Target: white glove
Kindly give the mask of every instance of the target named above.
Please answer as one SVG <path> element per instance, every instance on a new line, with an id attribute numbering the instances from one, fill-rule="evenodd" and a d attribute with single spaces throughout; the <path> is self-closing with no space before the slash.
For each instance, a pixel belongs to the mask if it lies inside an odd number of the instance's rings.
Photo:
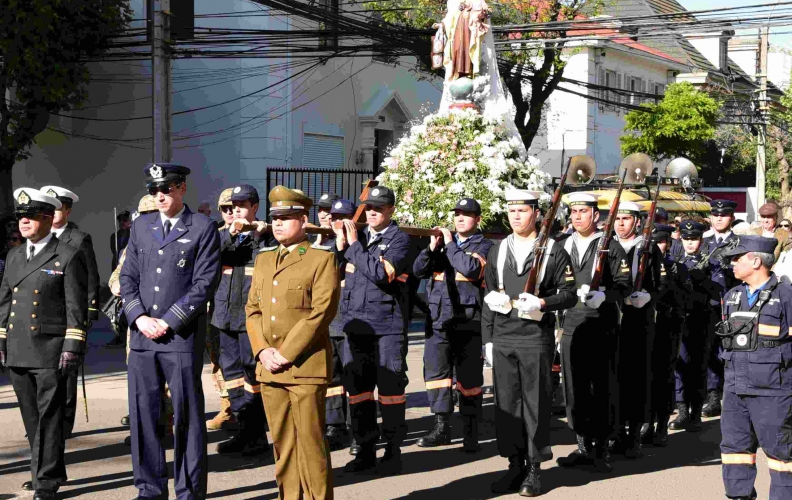
<path id="1" fill-rule="evenodd" d="M 527 293 L 521 293 L 519 296 L 519 300 L 517 303 L 517 308 L 520 312 L 527 313 L 540 310 L 541 308 L 541 302 L 539 298 L 534 295 Z"/>
<path id="2" fill-rule="evenodd" d="M 485 296 L 484 301 L 492 311 L 504 314 L 508 314 L 512 309 L 511 300 L 508 295 L 495 291 L 491 291 Z"/>
<path id="3" fill-rule="evenodd" d="M 488 343 L 483 346 L 483 354 L 485 359 L 489 364 L 491 367 L 493 364 L 493 343 Z"/>
<path id="4" fill-rule="evenodd" d="M 600 291 L 595 291 L 587 293 L 583 302 L 586 306 L 592 309 L 598 309 L 603 302 L 605 301 L 606 297 L 604 293 Z"/>
<path id="5" fill-rule="evenodd" d="M 582 285 L 579 289 L 578 288 L 576 293 L 579 298 L 581 302 L 585 303 L 585 298 L 588 293 L 589 293 L 590 289 L 590 285 L 586 284 Z"/>
<path id="6" fill-rule="evenodd" d="M 650 302 L 651 298 L 650 294 L 642 290 L 643 291 L 635 292 L 629 297 L 631 305 L 637 308 L 643 308 L 646 304 Z"/>

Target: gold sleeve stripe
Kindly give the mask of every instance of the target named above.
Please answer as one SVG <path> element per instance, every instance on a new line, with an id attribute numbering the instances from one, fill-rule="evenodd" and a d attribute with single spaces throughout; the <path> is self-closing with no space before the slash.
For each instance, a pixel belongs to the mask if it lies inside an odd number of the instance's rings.
<path id="1" fill-rule="evenodd" d="M 448 378 L 450 379 L 445 379 L 432 381 L 428 381 L 425 383 L 426 387 L 426 390 L 431 390 L 444 388 L 448 388 L 452 387 L 452 379 Z"/>
<path id="2" fill-rule="evenodd" d="M 68 340 L 74 340 L 82 342 L 86 342 L 86 337 L 72 334 L 66 334 L 65 339 Z"/>
<path id="3" fill-rule="evenodd" d="M 326 397 L 344 396 L 344 388 L 343 386 L 339 386 L 337 387 L 328 388 L 326 392 Z"/>
<path id="4" fill-rule="evenodd" d="M 768 467 L 773 470 L 780 472 L 792 472 L 792 462 L 784 462 L 768 457 L 767 459 L 768 463 Z"/>
<path id="5" fill-rule="evenodd" d="M 7 333 L 7 329 L 5 328 L 0 328 L 0 333 Z"/>
<path id="6" fill-rule="evenodd" d="M 781 336 L 780 335 L 780 326 L 776 326 L 763 324 L 760 323 L 758 327 L 758 335 L 777 337 Z"/>
<path id="7" fill-rule="evenodd" d="M 727 465 L 755 465 L 756 461 L 756 454 L 721 454 L 722 464 Z M 768 463 L 772 460 L 768 458 Z"/>

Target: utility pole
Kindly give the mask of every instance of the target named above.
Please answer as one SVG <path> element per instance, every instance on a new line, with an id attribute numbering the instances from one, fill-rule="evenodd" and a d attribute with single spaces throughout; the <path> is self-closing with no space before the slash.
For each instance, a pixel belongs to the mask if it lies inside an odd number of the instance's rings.
<path id="1" fill-rule="evenodd" d="M 170 162 L 172 158 L 172 127 L 171 104 L 172 100 L 171 89 L 171 65 L 170 0 L 153 0 L 148 4 L 153 6 L 152 19 L 152 110 L 153 121 L 152 136 L 152 162 Z"/>
<path id="2" fill-rule="evenodd" d="M 766 202 L 765 188 L 766 149 L 767 135 L 767 116 L 768 112 L 767 99 L 767 85 L 769 38 L 769 27 L 766 25 L 759 29 L 760 44 L 759 53 L 759 71 L 757 75 L 760 87 L 759 94 L 758 108 L 760 116 L 760 125 L 758 125 L 756 169 L 756 183 L 757 195 L 756 204 L 757 210 Z"/>

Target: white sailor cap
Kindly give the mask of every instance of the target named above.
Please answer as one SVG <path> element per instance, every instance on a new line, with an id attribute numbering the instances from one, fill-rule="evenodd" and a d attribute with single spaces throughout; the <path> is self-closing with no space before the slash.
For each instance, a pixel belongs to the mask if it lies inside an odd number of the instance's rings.
<path id="1" fill-rule="evenodd" d="M 571 193 L 568 198 L 568 204 L 570 207 L 575 206 L 586 206 L 597 207 L 599 195 L 592 194 L 586 193 Z"/>
<path id="2" fill-rule="evenodd" d="M 64 205 L 70 206 L 75 203 L 79 202 L 79 197 L 73 192 L 67 189 L 57 186 L 47 185 L 49 186 L 44 186 L 39 190 L 43 193 L 49 196 L 56 198 L 61 201 Z"/>
<path id="3" fill-rule="evenodd" d="M 543 193 L 540 191 L 535 191 L 515 189 L 507 189 L 505 192 L 505 198 L 507 205 L 530 205 L 537 206 L 539 202 L 539 199 Z"/>
<path id="4" fill-rule="evenodd" d="M 15 190 L 13 195 L 16 205 L 16 212 L 21 213 L 48 212 L 53 212 L 62 208 L 62 203 L 56 198 L 33 188 L 22 187 Z"/>
<path id="5" fill-rule="evenodd" d="M 618 207 L 617 213 L 622 214 L 632 215 L 638 217 L 640 214 L 641 209 L 639 205 L 633 202 L 627 202 L 621 202 Z"/>

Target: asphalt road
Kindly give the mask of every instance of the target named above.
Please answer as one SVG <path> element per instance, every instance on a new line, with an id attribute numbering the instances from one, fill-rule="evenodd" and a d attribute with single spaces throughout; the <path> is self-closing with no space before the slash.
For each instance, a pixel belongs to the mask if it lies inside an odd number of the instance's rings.
<path id="1" fill-rule="evenodd" d="M 357 476 L 343 475 L 342 467 L 351 459 L 346 450 L 333 453 L 335 496 L 340 499 L 405 499 L 418 500 L 494 498 L 489 486 L 507 466 L 506 459 L 499 457 L 495 440 L 494 413 L 491 396 L 485 397 L 484 420 L 480 429 L 483 450 L 474 456 L 461 453 L 461 420 L 453 420 L 454 444 L 431 450 L 417 447 L 414 442 L 432 427 L 433 418 L 428 409 L 422 377 L 423 336 L 417 331 L 411 333 L 408 360 L 410 383 L 408 387 L 408 437 L 403 450 L 404 472 L 397 477 Z M 616 458 L 613 473 L 607 476 L 558 468 L 553 461 L 544 463 L 542 479 L 546 499 L 632 499 L 675 500 L 724 498 L 719 453 L 720 431 L 718 418 L 704 422 L 704 430 L 697 434 L 679 432 L 671 434 L 668 448 L 645 448 L 645 458 L 633 461 Z M 135 498 L 130 451 L 122 442 L 129 431 L 118 422 L 127 412 L 127 388 L 123 349 L 104 347 L 111 337 L 106 325 L 100 323 L 91 333 L 86 369 L 90 422 L 86 422 L 80 399 L 74 438 L 68 442 L 66 456 L 69 481 L 61 490 L 62 497 L 110 500 Z M 248 499 L 276 499 L 273 459 L 220 458 L 214 451 L 215 445 L 229 436 L 223 431 L 209 433 L 209 498 Z M 16 399 L 7 377 L 0 375 L 0 500 L 31 497 L 33 493 L 20 490 L 21 483 L 30 479 L 29 466 L 30 454 Z M 552 449 L 555 457 L 565 456 L 575 448 L 575 438 L 563 419 L 554 416 L 552 427 Z M 207 418 L 211 417 L 220 407 L 206 366 L 204 373 Z M 760 499 L 767 498 L 769 479 L 765 457 L 759 452 L 757 486 Z M 517 494 L 501 498 L 520 498 Z M 485 372 L 488 384 L 491 373 Z M 166 455 L 172 461 L 172 450 Z"/>

